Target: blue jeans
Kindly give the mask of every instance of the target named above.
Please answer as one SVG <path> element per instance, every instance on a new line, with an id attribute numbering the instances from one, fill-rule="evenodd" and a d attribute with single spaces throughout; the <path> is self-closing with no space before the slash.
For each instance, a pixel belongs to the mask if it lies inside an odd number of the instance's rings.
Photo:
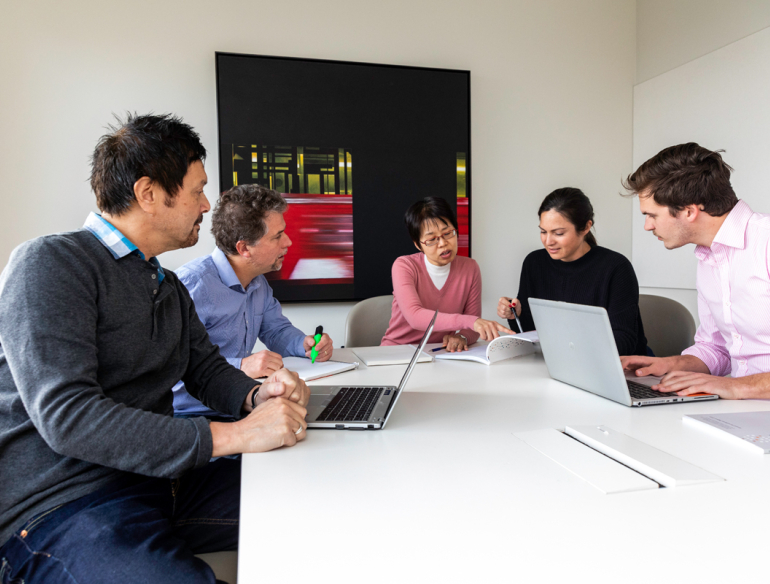
<path id="1" fill-rule="evenodd" d="M 241 461 L 222 458 L 187 473 L 178 479 L 161 479 L 130 474 L 93 493 L 61 506 L 50 509 L 30 519 L 0 549 L 0 580 L 1 584 L 32 583 L 59 584 L 126 583 L 169 584 L 216 583 L 215 577 L 209 566 L 193 554 L 237 549 Z"/>

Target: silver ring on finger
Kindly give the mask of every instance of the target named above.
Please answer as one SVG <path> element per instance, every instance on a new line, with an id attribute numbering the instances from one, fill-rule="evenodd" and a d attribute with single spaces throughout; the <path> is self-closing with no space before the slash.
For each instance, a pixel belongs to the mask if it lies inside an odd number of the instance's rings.
<path id="1" fill-rule="evenodd" d="M 299 428 L 295 431 L 295 434 L 298 435 L 302 432 L 303 428 L 301 424 L 300 424 Z"/>

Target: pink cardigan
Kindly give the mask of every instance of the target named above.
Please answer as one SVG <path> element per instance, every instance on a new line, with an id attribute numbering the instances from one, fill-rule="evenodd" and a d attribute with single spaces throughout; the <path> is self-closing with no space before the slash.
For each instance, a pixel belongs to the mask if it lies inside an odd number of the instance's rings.
<path id="1" fill-rule="evenodd" d="M 468 339 L 469 344 L 475 342 L 479 336 L 471 327 L 481 315 L 481 277 L 478 264 L 470 258 L 457 256 L 450 265 L 450 272 L 442 289 L 438 290 L 433 283 L 424 262 L 423 253 L 418 253 L 400 257 L 393 264 L 392 271 L 393 295 L 392 314 L 388 328 L 382 340 L 382 345 L 399 345 L 419 342 L 429 324 L 435 310 L 440 310 L 429 342 L 441 342 L 445 334 L 451 334 L 458 330 Z"/>

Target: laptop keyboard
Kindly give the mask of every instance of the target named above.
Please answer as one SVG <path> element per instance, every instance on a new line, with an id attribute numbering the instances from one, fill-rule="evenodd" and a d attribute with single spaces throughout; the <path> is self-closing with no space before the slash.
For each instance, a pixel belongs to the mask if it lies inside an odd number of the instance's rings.
<path id="1" fill-rule="evenodd" d="M 627 383 L 632 398 L 637 399 L 660 398 L 667 398 L 676 397 L 676 393 L 666 393 L 653 390 L 648 386 L 628 380 Z"/>
<path id="2" fill-rule="evenodd" d="M 385 389 L 380 387 L 368 388 L 345 387 L 341 389 L 318 417 L 316 421 L 358 421 L 363 422 L 368 421 L 381 393 Z"/>

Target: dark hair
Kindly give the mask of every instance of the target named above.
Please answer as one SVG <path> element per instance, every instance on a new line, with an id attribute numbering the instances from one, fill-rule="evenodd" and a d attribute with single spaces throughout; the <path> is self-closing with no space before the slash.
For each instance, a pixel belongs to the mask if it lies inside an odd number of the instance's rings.
<path id="1" fill-rule="evenodd" d="M 282 195 L 278 192 L 256 184 L 245 184 L 234 187 L 222 194 L 212 214 L 212 231 L 218 248 L 228 255 L 237 255 L 236 245 L 238 241 L 244 241 L 251 246 L 264 236 L 267 230 L 265 219 L 270 212 L 284 213 L 288 206 Z"/>
<path id="2" fill-rule="evenodd" d="M 102 211 L 117 216 L 127 211 L 135 200 L 134 183 L 145 175 L 165 190 L 169 198 L 165 201 L 169 206 L 181 187 L 189 166 L 192 162 L 205 160 L 206 152 L 196 132 L 179 118 L 170 114 L 140 116 L 128 113 L 124 122 L 116 116 L 116 125 L 107 127 L 111 132 L 100 138 L 92 157 L 91 187 L 96 196 L 98 208 Z"/>
<path id="3" fill-rule="evenodd" d="M 544 199 L 538 211 L 538 216 L 547 211 L 553 210 L 565 217 L 569 222 L 573 224 L 578 232 L 584 231 L 589 221 L 594 222 L 594 211 L 591 203 L 589 199 L 580 189 L 571 187 L 565 187 L 553 191 Z M 597 242 L 595 236 L 589 231 L 585 237 L 585 241 L 592 247 L 596 246 Z"/>
<path id="4" fill-rule="evenodd" d="M 420 239 L 422 225 L 427 221 L 437 221 L 439 220 L 450 223 L 453 228 L 457 229 L 457 222 L 455 214 L 448 202 L 445 199 L 437 197 L 427 197 L 410 206 L 405 215 L 405 221 L 410 237 L 417 246 L 422 250 Z"/>
<path id="5" fill-rule="evenodd" d="M 693 142 L 666 148 L 645 162 L 621 184 L 632 195 L 653 196 L 654 201 L 659 205 L 667 206 L 673 217 L 687 205 L 699 205 L 708 215 L 721 216 L 729 212 L 739 202 L 730 182 L 731 167 L 724 162 L 720 154 L 723 150 L 711 151 Z"/>

